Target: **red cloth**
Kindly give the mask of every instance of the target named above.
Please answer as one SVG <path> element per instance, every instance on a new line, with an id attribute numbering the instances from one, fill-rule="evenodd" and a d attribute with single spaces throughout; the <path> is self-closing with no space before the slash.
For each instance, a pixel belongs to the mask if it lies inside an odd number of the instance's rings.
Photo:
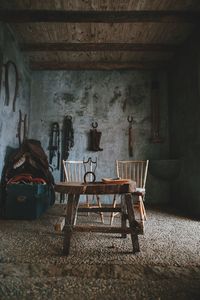
<path id="1" fill-rule="evenodd" d="M 11 178 L 7 183 L 7 184 L 20 183 L 28 184 L 32 183 L 39 184 L 46 184 L 47 182 L 42 178 L 35 178 L 30 175 L 32 174 L 19 174 L 21 175 L 17 175 Z"/>

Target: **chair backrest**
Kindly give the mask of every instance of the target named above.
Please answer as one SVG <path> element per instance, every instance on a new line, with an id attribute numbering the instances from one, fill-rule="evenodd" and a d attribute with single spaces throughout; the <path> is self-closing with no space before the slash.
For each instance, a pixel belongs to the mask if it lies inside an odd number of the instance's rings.
<path id="1" fill-rule="evenodd" d="M 144 188 L 145 188 L 146 181 L 148 169 L 149 160 L 131 161 L 128 161 L 116 160 L 117 176 L 118 177 L 125 179 L 130 179 L 136 181 L 136 183 L 137 187 Z"/>
<path id="2" fill-rule="evenodd" d="M 86 172 L 94 172 L 94 167 L 92 162 L 90 161 L 87 163 L 82 162 L 84 161 L 78 160 L 79 161 L 71 160 L 63 160 L 63 165 L 65 177 L 65 180 L 68 182 L 83 182 L 84 180 L 84 176 Z M 89 175 L 88 177 L 89 181 L 92 180 L 93 177 Z"/>

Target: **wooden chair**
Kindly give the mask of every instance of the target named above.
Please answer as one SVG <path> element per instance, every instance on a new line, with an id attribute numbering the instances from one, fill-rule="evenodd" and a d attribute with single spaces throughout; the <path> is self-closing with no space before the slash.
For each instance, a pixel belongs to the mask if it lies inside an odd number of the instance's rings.
<path id="1" fill-rule="evenodd" d="M 63 160 L 63 164 L 65 177 L 66 182 L 84 182 L 84 176 L 86 172 L 95 172 L 96 167 L 94 167 L 94 164 L 90 158 L 86 164 L 84 161 L 78 160 L 79 161 L 71 160 Z M 97 205 L 91 205 L 89 200 L 90 200 L 88 195 L 85 195 L 86 199 L 86 207 L 102 207 L 101 204 L 100 199 L 98 195 L 95 195 L 96 201 L 97 201 Z M 93 180 L 92 174 L 88 174 L 87 179 L 89 182 Z M 99 212 L 102 223 L 104 223 L 103 213 L 101 212 Z M 94 197 L 91 199 L 94 200 Z"/>
<path id="2" fill-rule="evenodd" d="M 134 181 L 136 181 L 137 189 L 136 187 L 136 192 L 133 193 L 133 202 L 134 208 L 138 211 L 139 215 L 139 220 L 141 225 L 141 229 L 143 233 L 144 231 L 144 221 L 148 219 L 147 218 L 145 209 L 144 205 L 145 189 L 147 175 L 148 169 L 149 160 L 133 161 L 126 161 L 116 160 L 116 165 L 117 177 L 124 179 L 130 179 Z M 114 217 L 117 213 L 112 212 L 111 215 L 110 224 L 112 225 Z M 116 195 L 114 195 L 113 202 L 113 207 L 116 207 Z"/>

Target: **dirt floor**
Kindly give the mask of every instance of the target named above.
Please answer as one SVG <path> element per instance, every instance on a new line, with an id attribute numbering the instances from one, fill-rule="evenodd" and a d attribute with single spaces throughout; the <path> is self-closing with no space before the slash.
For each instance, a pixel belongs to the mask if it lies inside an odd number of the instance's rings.
<path id="1" fill-rule="evenodd" d="M 144 236 L 139 236 L 141 252 L 133 256 L 132 251 L 130 236 L 123 240 L 117 234 L 87 233 L 75 233 L 72 240 L 70 256 L 64 257 L 62 253 L 63 235 L 54 232 L 54 225 L 59 215 L 63 214 L 63 205 L 55 205 L 38 219 L 33 221 L 5 220 L 0 220 L 0 300 L 21 299 L 52 299 L 65 300 L 116 299 L 150 299 L 154 300 L 177 299 L 200 299 L 200 221 L 189 219 L 171 212 L 152 209 L 147 210 L 148 218 Z M 78 222 L 100 222 L 97 215 L 79 216 Z M 116 225 L 120 218 L 115 217 Z M 106 219 L 107 224 L 110 219 Z"/>

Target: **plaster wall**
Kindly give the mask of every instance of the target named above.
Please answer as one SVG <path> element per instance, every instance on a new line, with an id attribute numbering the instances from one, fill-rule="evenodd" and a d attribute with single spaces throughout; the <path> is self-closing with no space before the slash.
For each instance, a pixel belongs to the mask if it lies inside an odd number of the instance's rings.
<path id="1" fill-rule="evenodd" d="M 170 93 L 169 97 L 170 121 L 170 133 L 171 147 L 170 151 L 172 156 L 181 159 L 181 170 L 179 176 L 172 186 L 172 203 L 179 208 L 187 213 L 200 216 L 200 190 L 199 186 L 200 172 L 200 92 L 200 39 L 197 40 L 198 35 L 194 35 L 181 50 L 174 63 L 169 78 L 169 89 Z"/>
<path id="2" fill-rule="evenodd" d="M 98 160 L 98 167 L 96 173 L 98 181 L 103 177 L 115 177 L 115 159 L 153 159 L 168 158 L 169 154 L 168 125 L 168 104 L 166 74 L 162 72 L 156 74 L 149 71 L 79 71 L 44 71 L 42 72 L 33 72 L 31 92 L 31 105 L 30 136 L 41 141 L 43 147 L 48 156 L 49 133 L 51 122 L 58 122 L 62 130 L 63 117 L 71 114 L 73 122 L 75 144 L 71 151 L 68 159 L 82 160 L 85 156 L 85 158 L 91 157 Z M 164 140 L 162 144 L 154 144 L 150 142 L 151 134 L 151 82 L 156 78 L 160 84 L 160 112 L 161 116 L 160 133 Z M 149 201 L 168 201 L 169 190 L 165 183 L 157 182 L 155 178 L 151 186 L 151 190 L 148 194 Z M 98 130 L 102 132 L 100 146 L 104 151 L 92 152 L 88 150 L 88 136 L 92 122 L 98 122 Z M 133 151 L 133 157 L 129 157 L 128 148 L 128 125 L 127 116 L 133 116 L 133 138 L 134 142 Z M 55 169 L 53 173 L 56 181 L 60 179 L 59 172 Z M 159 195 L 158 190 L 160 186 L 160 195 L 162 190 L 166 189 L 164 196 Z M 148 180 L 152 180 L 150 173 Z"/>
<path id="3" fill-rule="evenodd" d="M 9 27 L 0 23 L 0 59 L 3 64 L 10 60 L 16 63 L 19 75 L 19 88 L 17 97 L 16 102 L 16 108 L 14 113 L 12 107 L 12 99 L 8 106 L 4 106 L 5 96 L 5 83 L 4 79 L 5 71 L 2 65 L 0 63 L 0 69 L 2 72 L 2 80 L 0 90 L 0 173 L 4 165 L 4 160 L 8 147 L 17 148 L 19 145 L 17 136 L 17 131 L 19 115 L 19 110 L 21 110 L 23 118 L 25 113 L 27 114 L 27 118 L 29 119 L 30 97 L 30 82 L 31 82 L 29 70 L 22 54 L 19 49 L 17 41 Z M 9 80 L 10 92 L 11 100 L 14 92 L 15 79 L 11 76 Z"/>

